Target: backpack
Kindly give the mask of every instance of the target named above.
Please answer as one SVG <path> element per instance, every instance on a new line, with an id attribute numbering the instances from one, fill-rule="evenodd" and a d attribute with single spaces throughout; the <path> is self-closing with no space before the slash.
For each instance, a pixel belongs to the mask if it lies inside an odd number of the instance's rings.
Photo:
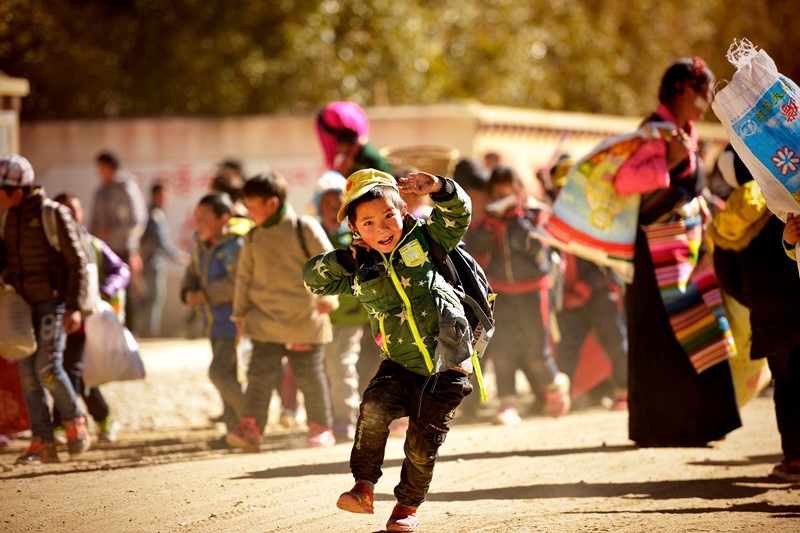
<path id="1" fill-rule="evenodd" d="M 465 250 L 462 242 L 448 253 L 442 245 L 432 238 L 425 224 L 420 226 L 428 242 L 430 252 L 438 271 L 454 289 L 464 307 L 466 317 L 473 332 L 473 350 L 478 358 L 482 358 L 494 331 L 494 303 L 496 295 L 489 284 L 488 279 L 484 271 L 474 258 Z"/>
<path id="2" fill-rule="evenodd" d="M 462 242 L 449 252 L 431 236 L 424 222 L 421 227 L 429 246 L 429 250 L 437 270 L 454 289 L 463 305 L 466 318 L 472 330 L 472 361 L 482 403 L 488 399 L 480 365 L 480 360 L 483 356 L 494 332 L 494 303 L 496 296 L 483 269 L 471 255 L 465 250 Z"/>
<path id="3" fill-rule="evenodd" d="M 96 311 L 100 300 L 99 295 L 100 291 L 98 259 L 96 251 L 92 242 L 92 237 L 86 229 L 78 225 L 79 239 L 87 260 L 87 287 L 79 302 L 79 307 L 82 314 L 87 315 Z M 60 243 L 57 218 L 57 211 L 59 204 L 49 199 L 45 199 L 42 206 L 42 225 L 49 245 L 58 253 L 62 254 Z M 7 210 L 0 210 L 0 239 L 4 234 Z"/>

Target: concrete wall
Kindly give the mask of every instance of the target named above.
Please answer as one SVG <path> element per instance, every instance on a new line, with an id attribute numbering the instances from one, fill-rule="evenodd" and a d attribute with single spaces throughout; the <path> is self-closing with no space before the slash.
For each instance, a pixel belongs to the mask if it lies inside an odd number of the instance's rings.
<path id="1" fill-rule="evenodd" d="M 21 153 L 30 159 L 40 180 L 51 195 L 67 190 L 80 195 L 90 213 L 93 192 L 98 183 L 93 159 L 100 150 L 109 149 L 118 153 L 126 170 L 133 171 L 147 198 L 150 186 L 156 179 L 172 183 L 175 195 L 170 211 L 173 238 L 186 250 L 192 243 L 191 214 L 196 201 L 206 192 L 218 162 L 229 157 L 241 159 L 249 175 L 271 167 L 283 173 L 291 184 L 289 199 L 299 211 L 308 207 L 316 179 L 324 169 L 322 154 L 316 138 L 314 116 L 298 116 L 253 116 L 222 118 L 151 118 L 116 120 L 44 122 L 21 124 Z M 578 158 L 607 136 L 636 129 L 639 119 L 494 107 L 469 102 L 452 105 L 388 107 L 366 109 L 371 122 L 371 140 L 378 148 L 412 145 L 447 145 L 456 148 L 462 156 L 480 157 L 489 150 L 499 153 L 503 161 L 515 167 L 530 185 L 537 168 L 549 165 L 557 154 L 565 150 Z M 183 268 L 173 264 L 170 271 L 170 293 L 164 318 L 164 332 L 180 334 L 185 311 L 177 299 L 177 286 Z M 701 134 L 718 146 L 726 140 L 720 126 L 703 126 Z"/>

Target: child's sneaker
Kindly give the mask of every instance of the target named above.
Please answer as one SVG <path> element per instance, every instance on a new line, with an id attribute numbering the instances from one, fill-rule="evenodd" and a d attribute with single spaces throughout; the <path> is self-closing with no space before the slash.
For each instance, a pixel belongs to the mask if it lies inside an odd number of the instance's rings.
<path id="1" fill-rule="evenodd" d="M 260 452 L 261 433 L 257 427 L 255 418 L 249 417 L 242 417 L 238 426 L 227 434 L 226 439 L 227 443 L 232 447 L 241 449 L 248 452 L 255 453 Z"/>
<path id="2" fill-rule="evenodd" d="M 517 425 L 521 423 L 521 418 L 516 408 L 509 404 L 503 404 L 498 409 L 491 417 L 491 423 L 495 425 Z"/>
<path id="3" fill-rule="evenodd" d="M 628 411 L 628 394 L 627 389 L 617 389 L 615 392 L 613 401 L 611 405 L 610 409 L 614 411 Z"/>
<path id="4" fill-rule="evenodd" d="M 374 510 L 373 506 L 374 498 L 373 484 L 359 479 L 351 490 L 340 495 L 336 504 L 338 508 L 352 513 L 367 514 L 373 514 Z"/>
<path id="5" fill-rule="evenodd" d="M 792 482 L 800 482 L 800 460 L 788 460 L 784 459 L 781 463 L 776 464 L 772 471 L 772 475 L 781 479 Z"/>
<path id="6" fill-rule="evenodd" d="M 329 447 L 335 445 L 336 441 L 332 428 L 323 426 L 315 422 L 311 422 L 309 425 L 309 435 L 307 441 L 307 448 Z"/>
<path id="7" fill-rule="evenodd" d="M 289 409 L 283 409 L 281 414 L 279 418 L 279 424 L 286 428 L 293 428 L 297 427 L 298 423 L 296 419 L 295 412 Z"/>
<path id="8" fill-rule="evenodd" d="M 27 464 L 54 463 L 60 463 L 59 459 L 53 443 L 43 443 L 40 437 L 34 437 L 31 442 L 30 446 L 20 455 L 16 458 L 16 464 L 24 465 Z"/>
<path id="9" fill-rule="evenodd" d="M 63 420 L 67 441 L 67 447 L 70 455 L 78 455 L 88 450 L 91 446 L 91 440 L 87 426 L 85 415 L 71 419 Z"/>
<path id="10" fill-rule="evenodd" d="M 569 410 L 571 406 L 570 391 L 570 381 L 567 375 L 562 372 L 557 374 L 553 382 L 546 387 L 544 394 L 546 406 L 545 407 L 549 415 L 555 418 L 565 415 Z"/>
<path id="11" fill-rule="evenodd" d="M 58 446 L 63 446 L 67 444 L 66 432 L 63 426 L 58 426 L 53 429 L 54 444 Z"/>
<path id="12" fill-rule="evenodd" d="M 417 509 L 416 507 L 405 506 L 397 502 L 386 525 L 386 531 L 393 532 L 411 532 L 416 530 L 419 525 L 419 521 L 416 515 Z"/>
<path id="13" fill-rule="evenodd" d="M 98 422 L 97 421 L 98 431 L 98 439 L 102 442 L 116 442 L 118 437 L 117 434 L 119 430 L 119 424 L 115 421 L 111 415 L 110 415 L 103 420 Z"/>

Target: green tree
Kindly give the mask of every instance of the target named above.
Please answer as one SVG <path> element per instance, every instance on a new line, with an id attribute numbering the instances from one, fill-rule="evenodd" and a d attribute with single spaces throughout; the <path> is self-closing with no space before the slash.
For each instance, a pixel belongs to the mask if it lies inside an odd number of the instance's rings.
<path id="1" fill-rule="evenodd" d="M 746 37 L 769 52 L 783 74 L 800 81 L 800 56 L 796 55 L 798 13 L 792 0 L 755 0 L 739 7 L 723 0 L 661 2 L 582 0 L 438 0 L 432 3 L 419 0 L 229 0 L 223 3 L 210 0 L 7 0 L 0 4 L 0 71 L 30 79 L 32 90 L 24 105 L 24 120 L 129 116 L 224 115 L 310 111 L 336 99 L 349 99 L 365 105 L 426 103 L 471 99 L 489 104 L 642 116 L 654 105 L 661 74 L 674 58 L 690 55 L 703 55 L 720 78 L 729 78 L 734 70 L 723 57 L 733 37 Z"/>

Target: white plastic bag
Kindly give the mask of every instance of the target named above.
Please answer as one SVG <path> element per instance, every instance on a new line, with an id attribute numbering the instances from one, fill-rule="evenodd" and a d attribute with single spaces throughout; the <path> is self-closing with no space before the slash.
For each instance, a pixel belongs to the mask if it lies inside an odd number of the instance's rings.
<path id="1" fill-rule="evenodd" d="M 0 286 L 0 355 L 7 360 L 19 360 L 30 356 L 38 349 L 32 321 L 32 313 L 29 305 L 13 288 Z"/>
<path id="2" fill-rule="evenodd" d="M 728 85 L 716 93 L 712 108 L 724 127 L 734 149 L 744 162 L 763 192 L 769 209 L 784 221 L 788 212 L 800 214 L 800 117 L 797 110 L 800 105 L 800 91 L 795 83 L 778 72 L 775 64 L 764 50 L 757 50 L 748 40 L 734 40 L 727 54 L 727 59 L 738 69 Z"/>
<path id="3" fill-rule="evenodd" d="M 247 384 L 247 375 L 252 355 L 252 343 L 250 339 L 246 337 L 238 338 L 236 351 L 237 353 L 237 379 L 239 383 L 243 385 Z"/>
<path id="4" fill-rule="evenodd" d="M 107 382 L 143 379 L 145 375 L 145 369 L 139 354 L 137 342 L 129 330 L 125 328 L 109 305 L 103 302 L 100 311 L 92 314 L 85 319 L 85 329 L 86 341 L 84 350 L 83 371 L 83 380 L 86 387 L 91 388 Z"/>

